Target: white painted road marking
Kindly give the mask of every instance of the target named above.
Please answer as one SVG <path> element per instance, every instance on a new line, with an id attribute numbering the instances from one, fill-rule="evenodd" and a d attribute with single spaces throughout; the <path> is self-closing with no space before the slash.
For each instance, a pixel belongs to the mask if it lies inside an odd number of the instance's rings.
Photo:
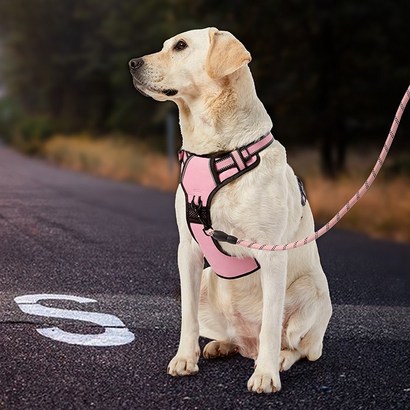
<path id="1" fill-rule="evenodd" d="M 338 338 L 344 334 L 350 337 L 367 338 L 374 340 L 410 341 L 410 307 L 402 306 L 379 306 L 345 305 L 334 304 L 332 318 L 326 335 Z M 106 311 L 114 310 L 121 312 L 121 316 L 132 329 L 151 329 L 178 333 L 180 328 L 180 311 L 179 302 L 174 297 L 133 294 L 112 295 L 104 293 L 91 295 L 94 299 L 100 301 Z M 17 318 L 15 312 L 8 307 L 9 300 L 13 300 L 15 295 L 3 291 L 0 295 L 0 323 L 4 322 L 25 323 L 23 318 Z M 28 299 L 40 295 L 26 295 L 23 299 L 17 298 L 18 303 L 28 302 L 35 303 L 37 299 Z M 41 325 L 41 319 L 33 321 Z"/>
<path id="2" fill-rule="evenodd" d="M 98 334 L 79 334 L 64 331 L 57 327 L 45 328 L 36 329 L 38 333 L 51 339 L 70 344 L 89 346 L 118 346 L 130 343 L 134 340 L 135 336 L 118 317 L 110 314 L 45 307 L 37 302 L 44 300 L 60 300 L 73 301 L 79 303 L 96 303 L 97 301 L 93 299 L 69 295 L 53 294 L 34 294 L 30 295 L 17 296 L 14 300 L 23 312 L 32 315 L 75 320 L 84 322 L 93 323 L 103 327 L 105 332 Z"/>

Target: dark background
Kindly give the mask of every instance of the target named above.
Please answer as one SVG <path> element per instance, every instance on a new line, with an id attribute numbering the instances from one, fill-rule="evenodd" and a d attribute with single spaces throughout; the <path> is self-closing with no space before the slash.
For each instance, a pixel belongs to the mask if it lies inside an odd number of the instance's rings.
<path id="1" fill-rule="evenodd" d="M 258 92 L 274 121 L 275 132 L 286 145 L 305 145 L 318 147 L 322 154 L 322 170 L 331 177 L 344 170 L 347 147 L 359 143 L 380 145 L 384 139 L 397 105 L 410 81 L 410 2 L 377 0 L 362 2 L 351 0 L 328 1 L 322 0 L 217 1 L 213 0 L 146 0 L 0 0 L 0 80 L 7 94 L 0 102 L 0 134 L 11 142 L 15 133 L 27 139 L 47 139 L 51 134 L 85 131 L 96 135 L 118 131 L 140 138 L 157 136 L 156 144 L 163 145 L 164 118 L 168 110 L 175 110 L 172 104 L 158 104 L 149 99 L 136 98 L 127 67 L 129 59 L 159 50 L 165 39 L 185 30 L 212 26 L 232 32 L 244 43 L 253 56 L 251 66 Z M 399 132 L 409 132 L 410 121 L 405 118 Z M 398 145 L 408 148 L 409 139 L 398 138 Z"/>

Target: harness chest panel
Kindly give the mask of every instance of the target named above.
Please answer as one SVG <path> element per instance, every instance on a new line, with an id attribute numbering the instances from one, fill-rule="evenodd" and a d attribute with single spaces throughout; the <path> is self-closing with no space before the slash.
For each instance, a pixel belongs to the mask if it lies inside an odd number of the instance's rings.
<path id="1" fill-rule="evenodd" d="M 273 135 L 270 133 L 255 142 L 219 157 L 199 156 L 183 150 L 179 154 L 181 165 L 181 184 L 185 194 L 186 202 L 186 216 L 188 225 L 192 235 L 199 245 L 207 261 L 218 276 L 229 279 L 238 278 L 254 272 L 260 267 L 257 261 L 251 257 L 240 258 L 230 255 L 223 250 L 218 241 L 208 235 L 204 232 L 212 226 L 210 212 L 212 198 L 220 188 L 254 168 L 260 163 L 259 152 L 269 146 L 274 140 Z"/>

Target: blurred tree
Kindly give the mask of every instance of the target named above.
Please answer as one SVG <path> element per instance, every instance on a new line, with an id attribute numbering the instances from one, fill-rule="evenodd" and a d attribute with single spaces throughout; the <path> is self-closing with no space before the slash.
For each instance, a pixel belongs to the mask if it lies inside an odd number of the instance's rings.
<path id="1" fill-rule="evenodd" d="M 410 2 L 403 0 L 387 2 L 380 0 L 364 3 L 358 3 L 351 0 L 332 2 L 325 0 L 273 0 L 260 2 L 204 0 L 194 2 L 180 0 L 178 15 L 200 16 L 202 26 L 213 25 L 233 32 L 247 46 L 254 58 L 251 65 L 259 95 L 274 120 L 275 131 L 287 144 L 320 145 L 322 171 L 329 177 L 336 177 L 345 170 L 347 145 L 362 141 L 382 142 L 398 101 L 409 82 L 410 66 L 410 56 L 407 52 L 410 35 Z M 407 126 L 404 122 L 401 131 Z"/>
<path id="2" fill-rule="evenodd" d="M 164 1 L 137 2 L 108 0 L 102 1 L 86 0 L 55 1 L 51 0 L 6 0 L 0 3 L 0 26 L 5 45 L 5 59 L 8 63 L 3 65 L 3 75 L 8 85 L 9 93 L 15 97 L 27 115 L 47 115 L 53 118 L 57 131 L 70 132 L 84 129 L 99 132 L 115 129 L 138 132 L 146 128 L 150 121 L 141 123 L 141 118 L 150 120 L 149 112 L 153 112 L 148 101 L 135 97 L 127 65 L 128 60 L 137 53 L 142 54 L 151 50 L 155 43 L 161 44 L 164 38 L 170 35 L 166 22 L 169 17 L 169 7 L 164 7 Z M 146 24 L 147 16 L 154 16 L 152 27 Z"/>
<path id="3" fill-rule="evenodd" d="M 403 0 L 360 2 L 345 0 L 334 2 L 323 0 L 276 0 L 253 2 L 242 0 L 221 1 L 217 0 L 154 0 L 148 1 L 112 0 L 1 0 L 0 5 L 0 38 L 4 46 L 4 57 L 0 68 L 7 83 L 8 92 L 26 115 L 49 120 L 56 131 L 69 132 L 85 129 L 96 133 L 118 130 L 138 135 L 162 133 L 165 114 L 169 107 L 135 96 L 127 66 L 128 59 L 159 50 L 163 41 L 178 32 L 194 28 L 213 26 L 231 31 L 245 44 L 253 56 L 251 67 L 259 94 L 274 120 L 276 134 L 288 144 L 319 145 L 322 153 L 322 169 L 328 176 L 336 176 L 344 170 L 347 146 L 358 141 L 382 141 L 398 100 L 409 81 L 410 65 L 409 43 L 410 33 L 410 2 Z"/>

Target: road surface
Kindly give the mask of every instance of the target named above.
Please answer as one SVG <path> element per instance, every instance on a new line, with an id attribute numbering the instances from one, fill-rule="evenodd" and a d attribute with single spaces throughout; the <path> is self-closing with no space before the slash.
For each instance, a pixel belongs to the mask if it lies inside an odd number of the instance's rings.
<path id="1" fill-rule="evenodd" d="M 178 237 L 173 212 L 173 195 L 129 184 L 113 182 L 56 168 L 38 161 L 25 158 L 4 147 L 0 149 L 0 409 L 275 409 L 410 409 L 410 246 L 374 240 L 349 232 L 334 230 L 318 241 L 324 268 L 327 273 L 334 306 L 334 314 L 325 338 L 324 355 L 315 363 L 301 361 L 282 375 L 282 392 L 270 396 L 247 393 L 246 383 L 253 370 L 253 361 L 238 356 L 221 360 L 199 362 L 200 372 L 197 376 L 176 379 L 167 375 L 165 368 L 177 349 L 180 323 L 179 288 L 176 255 Z"/>

